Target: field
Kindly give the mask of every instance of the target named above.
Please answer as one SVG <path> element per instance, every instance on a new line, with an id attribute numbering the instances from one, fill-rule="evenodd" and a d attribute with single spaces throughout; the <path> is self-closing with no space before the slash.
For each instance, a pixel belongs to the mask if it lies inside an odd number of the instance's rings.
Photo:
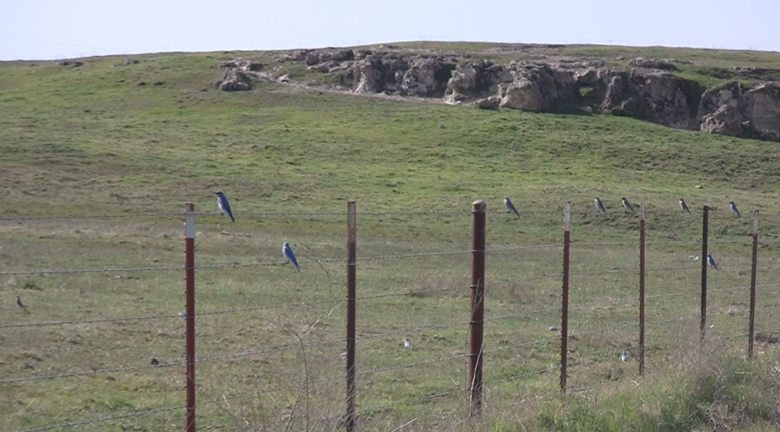
<path id="1" fill-rule="evenodd" d="M 0 62 L 0 296 L 0 431 L 32 430 L 107 416 L 117 418 L 73 426 L 85 430 L 184 430 L 184 321 L 177 316 L 184 306 L 183 204 L 194 203 L 196 211 L 197 335 L 198 428 L 202 430 L 339 430 L 344 407 L 346 202 L 358 202 L 357 402 L 359 430 L 424 430 L 774 430 L 780 420 L 777 344 L 758 344 L 753 359 L 746 357 L 753 210 L 760 210 L 757 332 L 779 334 L 778 295 L 780 264 L 780 144 L 675 130 L 626 118 L 482 111 L 469 108 L 345 94 L 260 82 L 248 93 L 223 93 L 212 85 L 222 75 L 217 62 L 238 55 L 274 63 L 270 53 L 147 54 L 126 65 L 123 57 L 91 58 L 75 69 L 50 62 Z M 465 392 L 469 309 L 471 205 L 478 198 L 487 201 L 487 284 L 485 338 L 485 403 L 482 417 L 467 420 Z M 561 395 L 558 383 L 560 323 L 562 212 L 564 201 L 573 203 L 569 392 Z M 646 375 L 637 374 L 639 220 L 619 207 L 622 196 L 647 205 L 648 244 Z M 699 260 L 702 205 L 710 205 L 710 250 L 722 271 L 709 271 L 708 338 L 705 350 L 699 350 Z M 690 58 L 703 68 L 732 63 L 780 67 L 778 53 L 646 49 L 651 54 L 622 54 Z M 229 196 L 237 223 L 218 216 L 214 193 L 219 188 Z M 283 241 L 289 241 L 302 263 L 301 272 L 280 263 Z M 612 56 L 622 55 L 617 47 L 569 47 L 567 51 Z M 510 196 L 521 212 L 519 219 L 503 211 L 502 197 Z M 114 269 L 94 272 L 23 274 L 55 269 Z M 597 214 L 592 197 L 604 200 L 610 216 Z M 676 203 L 683 196 L 694 214 L 681 213 Z M 745 217 L 735 218 L 727 202 L 736 201 Z M 626 363 L 619 359 L 624 349 L 633 357 Z M 399 342 L 407 336 L 413 344 L 408 350 Z M 20 295 L 27 308 L 15 306 Z"/>

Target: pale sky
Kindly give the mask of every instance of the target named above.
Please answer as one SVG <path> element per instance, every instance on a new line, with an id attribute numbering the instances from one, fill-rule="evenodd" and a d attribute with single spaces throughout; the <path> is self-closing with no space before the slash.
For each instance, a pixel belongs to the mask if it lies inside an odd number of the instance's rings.
<path id="1" fill-rule="evenodd" d="M 652 45 L 780 51 L 780 0 L 650 0 L 638 2 L 628 0 L 466 1 L 459 0 L 333 1 L 262 1 L 228 0 L 224 1 L 182 0 L 0 0 L 0 60 L 31 59 L 58 59 L 98 55 L 186 51 L 259 50 L 355 45 L 420 40 L 508 42 L 513 43 L 579 43 L 647 46 Z"/>

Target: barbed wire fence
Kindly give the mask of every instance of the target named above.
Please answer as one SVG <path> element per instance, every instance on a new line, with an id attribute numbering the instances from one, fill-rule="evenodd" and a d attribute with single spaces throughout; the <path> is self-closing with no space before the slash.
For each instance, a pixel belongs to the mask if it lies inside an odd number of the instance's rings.
<path id="1" fill-rule="evenodd" d="M 758 261 L 758 245 L 772 242 L 758 242 L 758 210 L 754 214 L 752 240 L 717 238 L 710 240 L 708 233 L 708 206 L 702 208 L 702 236 L 700 240 L 669 240 L 646 241 L 645 206 L 640 203 L 639 241 L 614 241 L 592 242 L 571 240 L 571 204 L 565 203 L 563 210 L 519 212 L 518 216 L 563 217 L 563 242 L 486 247 L 486 215 L 497 211 L 488 211 L 484 201 L 477 201 L 471 211 L 373 212 L 357 213 L 355 203 L 349 203 L 347 215 L 348 229 L 347 256 L 297 260 L 299 264 L 344 264 L 348 273 L 345 297 L 307 300 L 198 312 L 195 307 L 195 271 L 284 266 L 288 261 L 261 261 L 195 264 L 195 216 L 215 216 L 219 213 L 197 213 L 190 204 L 183 213 L 109 214 L 53 216 L 0 216 L 0 222 L 75 219 L 105 219 L 167 217 L 185 217 L 185 264 L 129 267 L 1 270 L 0 276 L 50 276 L 101 273 L 186 272 L 185 311 L 173 314 L 35 321 L 0 322 L 0 329 L 46 328 L 97 324 L 160 321 L 184 322 L 185 329 L 185 356 L 175 360 L 84 370 L 0 378 L 0 385 L 7 386 L 104 374 L 185 367 L 186 403 L 49 424 L 15 431 L 26 432 L 61 429 L 176 411 L 185 412 L 184 428 L 189 432 L 195 432 L 196 408 L 288 390 L 296 390 L 316 384 L 346 381 L 346 413 L 315 421 L 343 426 L 350 432 L 354 431 L 359 415 L 459 395 L 465 397 L 468 417 L 481 415 L 484 388 L 557 371 L 560 375 L 560 387 L 565 393 L 570 369 L 615 355 L 638 357 L 638 374 L 645 374 L 645 330 L 661 324 L 700 320 L 700 343 L 719 338 L 733 339 L 747 337 L 749 356 L 753 355 L 756 312 L 780 307 L 777 303 L 757 306 L 756 288 L 779 287 L 780 283 L 757 283 L 757 273 L 780 265 L 776 258 Z M 322 306 L 335 307 L 347 307 L 345 337 L 287 344 L 200 357 L 195 356 L 196 338 L 194 328 L 197 318 L 271 310 L 294 310 Z M 225 394 L 196 402 L 195 365 L 228 362 L 243 358 L 329 346 L 345 344 L 346 370 L 342 373 L 264 388 L 254 391 Z M 472 216 L 472 244 L 470 249 L 360 256 L 356 254 L 357 235 L 357 216 L 467 216 Z M 472 268 L 470 284 L 357 295 L 357 269 L 360 263 L 470 255 Z M 373 332 L 358 331 L 356 320 L 358 305 L 389 299 L 415 298 L 445 293 L 470 296 L 469 317 L 459 320 Z M 416 396 L 378 405 L 358 408 L 356 385 L 360 380 L 376 374 L 447 364 L 460 361 L 465 367 L 464 384 L 421 396 Z M 467 351 L 391 365 L 362 369 L 355 360 L 359 342 L 403 336 L 403 343 L 408 345 L 410 337 L 444 329 L 458 329 L 468 338 Z M 489 299 L 487 288 L 515 286 L 519 284 L 562 281 L 561 305 L 522 310 L 485 316 L 485 302 Z M 495 281 L 486 281 L 486 256 L 526 253 L 530 251 L 549 251 L 563 256 L 561 272 L 517 278 L 497 277 Z M 485 358 L 536 346 L 559 348 L 559 362 L 513 374 L 482 379 Z M 716 265 L 707 261 L 709 244 L 753 244 L 751 261 L 721 262 L 718 267 L 725 270 L 750 268 L 750 284 L 709 288 L 707 273 Z M 553 336 L 497 344 L 484 334 L 484 323 L 513 321 L 560 313 L 560 326 L 550 326 Z M 570 284 L 580 278 L 638 276 L 638 295 L 569 303 Z M 638 247 L 638 268 L 571 269 L 571 252 L 606 247 Z M 639 314 L 627 323 L 579 329 L 569 334 L 569 312 L 636 303 Z M 701 302 L 701 313 L 679 317 L 645 319 L 645 303 L 699 294 Z M 701 271 L 701 289 L 645 295 L 645 278 L 649 275 L 686 274 Z M 638 333 L 638 341 L 616 349 L 574 356 L 569 343 L 583 338 L 629 331 Z M 691 256 L 692 264 L 646 268 L 645 255 L 647 245 L 652 248 L 701 247 L 701 255 Z M 749 317 L 748 331 L 707 338 L 707 320 L 718 317 Z M 707 309 L 707 293 L 738 293 L 749 292 L 750 308 Z M 279 216 L 291 217 L 344 216 L 342 212 L 243 212 L 237 214 L 256 217 Z M 656 337 L 658 345 L 671 343 Z"/>

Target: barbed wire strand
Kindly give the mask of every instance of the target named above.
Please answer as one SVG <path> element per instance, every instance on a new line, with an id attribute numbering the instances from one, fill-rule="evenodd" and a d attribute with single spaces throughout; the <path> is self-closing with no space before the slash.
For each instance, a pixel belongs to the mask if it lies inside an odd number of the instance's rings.
<path id="1" fill-rule="evenodd" d="M 502 252 L 520 250 L 526 250 L 541 249 L 559 247 L 563 248 L 563 243 L 549 243 L 545 244 L 536 244 L 519 246 L 498 248 L 493 248 L 485 249 L 486 254 L 487 253 Z"/>
<path id="2" fill-rule="evenodd" d="M 179 405 L 175 406 L 171 406 L 117 415 L 96 417 L 90 419 L 51 425 L 28 429 L 13 431 L 14 432 L 37 432 L 41 431 L 66 428 L 100 422 L 104 422 L 121 419 L 148 415 L 158 413 L 181 409 L 185 409 L 187 405 Z"/>
<path id="3" fill-rule="evenodd" d="M 76 324 L 88 324 L 112 322 L 145 321 L 143 320 L 159 320 L 177 318 L 184 318 L 177 315 L 155 315 L 151 316 L 128 317 L 116 318 L 110 318 L 90 319 L 78 320 L 56 321 L 33 322 L 23 323 L 16 323 L 0 324 L 0 328 L 37 327 Z"/>
<path id="4" fill-rule="evenodd" d="M 487 354 L 492 353 L 530 346 L 553 341 L 558 341 L 561 339 L 559 334 L 555 336 L 529 341 L 507 346 L 500 347 L 483 351 L 483 354 Z"/>
<path id="5" fill-rule="evenodd" d="M 356 372 L 355 375 L 366 375 L 401 369 L 409 368 L 413 368 L 419 366 L 455 360 L 469 357 L 469 354 L 461 354 L 457 355 L 438 358 L 430 360 L 424 360 L 398 365 L 372 369 L 371 370 L 361 371 Z"/>
<path id="6" fill-rule="evenodd" d="M 357 336 L 357 340 L 361 340 L 391 336 L 405 334 L 412 334 L 419 333 L 423 331 L 441 329 L 455 327 L 463 325 L 468 325 L 472 322 L 468 321 L 462 322 L 456 322 L 444 324 L 440 324 L 421 327 L 409 329 L 398 330 L 389 332 L 360 335 Z"/>
<path id="7" fill-rule="evenodd" d="M 126 366 L 113 368 L 97 369 L 90 371 L 85 371 L 57 374 L 10 378 L 0 380 L 0 384 L 6 384 L 29 381 L 84 376 L 105 373 L 130 371 L 153 368 L 166 368 L 176 366 L 187 365 L 187 360 L 177 360 L 172 362 L 131 366 Z M 195 363 L 201 363 L 210 362 L 218 360 L 227 360 L 241 357 L 271 353 L 288 350 L 318 346 L 341 342 L 346 342 L 346 338 L 303 344 L 289 344 L 261 350 L 252 350 L 229 354 L 198 358 L 195 359 Z"/>

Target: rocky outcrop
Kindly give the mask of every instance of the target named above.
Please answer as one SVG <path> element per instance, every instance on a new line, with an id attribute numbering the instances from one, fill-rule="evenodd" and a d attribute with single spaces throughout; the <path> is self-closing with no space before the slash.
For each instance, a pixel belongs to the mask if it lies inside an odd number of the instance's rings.
<path id="1" fill-rule="evenodd" d="M 655 69 L 664 70 L 674 70 L 675 67 L 672 61 L 668 59 L 655 59 L 651 58 L 649 59 L 638 57 L 629 61 L 629 65 L 639 68 Z"/>
<path id="2" fill-rule="evenodd" d="M 446 85 L 441 79 L 437 79 L 437 74 L 445 67 L 441 62 L 431 59 L 425 59 L 421 58 L 412 60 L 409 68 L 404 74 L 401 83 L 401 88 L 404 93 L 422 96 L 434 96 L 442 93 Z"/>
<path id="3" fill-rule="evenodd" d="M 239 70 L 243 72 L 252 72 L 261 70 L 264 66 L 264 64 L 259 62 L 244 60 L 240 58 L 230 60 L 226 61 L 219 62 L 219 66 L 223 68 L 234 68 Z"/>
<path id="4" fill-rule="evenodd" d="M 496 93 L 498 84 L 512 82 L 514 79 L 504 66 L 495 64 L 485 60 L 458 65 L 452 72 L 447 82 L 444 97 L 444 101 L 450 103 L 460 103 L 477 99 L 484 96 L 488 96 Z"/>
<path id="5" fill-rule="evenodd" d="M 225 72 L 221 81 L 218 82 L 219 89 L 223 91 L 246 91 L 251 89 L 250 81 L 247 75 L 237 68 L 228 68 Z"/>
<path id="6" fill-rule="evenodd" d="M 692 117 L 691 112 L 695 112 L 696 94 L 701 94 L 702 88 L 695 83 L 675 76 L 669 73 L 657 71 L 645 72 L 634 69 L 627 73 L 615 72 L 611 74 L 604 99 L 600 105 L 601 109 L 613 114 L 638 118 L 680 129 L 691 129 L 698 123 Z"/>
<path id="7" fill-rule="evenodd" d="M 746 108 L 744 114 L 744 118 L 750 122 L 758 138 L 780 140 L 780 83 L 765 83 L 759 85 L 748 91 Z"/>
<path id="8" fill-rule="evenodd" d="M 423 97 L 440 98 L 448 104 L 472 104 L 483 109 L 509 108 L 537 112 L 569 112 L 608 113 L 640 119 L 680 129 L 701 130 L 734 136 L 780 140 L 780 84 L 768 82 L 749 89 L 736 81 L 708 91 L 696 82 L 682 78 L 670 72 L 675 68 L 673 60 L 636 58 L 629 61 L 633 69 L 607 68 L 601 60 L 564 58 L 518 61 L 500 64 L 485 60 L 474 60 L 466 54 L 458 58 L 451 54 L 404 50 L 389 46 L 376 49 L 352 49 L 300 50 L 278 55 L 276 60 L 304 62 L 309 69 L 331 74 L 339 73 L 338 80 L 331 80 L 333 88 L 360 93 L 393 93 Z M 224 90 L 249 90 L 249 77 L 285 82 L 291 82 L 281 66 L 270 72 L 257 72 L 263 65 L 238 58 L 219 64 L 227 69 L 219 87 Z M 739 69 L 738 73 L 755 73 L 772 74 L 774 70 Z"/>
<path id="9" fill-rule="evenodd" d="M 742 121 L 740 113 L 738 109 L 731 105 L 723 105 L 712 114 L 705 115 L 702 120 L 701 126 L 701 130 L 721 134 L 732 136 L 739 136 L 743 134 Z"/>
<path id="10" fill-rule="evenodd" d="M 475 105 L 477 108 L 489 110 L 495 110 L 499 108 L 502 100 L 502 98 L 497 96 L 491 96 L 491 97 L 480 99 L 475 102 Z"/>
<path id="11" fill-rule="evenodd" d="M 770 140 L 780 140 L 780 83 L 773 82 L 760 84 L 750 89 L 745 88 L 740 82 L 730 82 L 705 92 L 702 96 L 698 109 L 697 118 L 701 123 L 701 129 L 734 136 L 747 137 Z M 739 122 L 739 127 L 733 124 Z"/>

